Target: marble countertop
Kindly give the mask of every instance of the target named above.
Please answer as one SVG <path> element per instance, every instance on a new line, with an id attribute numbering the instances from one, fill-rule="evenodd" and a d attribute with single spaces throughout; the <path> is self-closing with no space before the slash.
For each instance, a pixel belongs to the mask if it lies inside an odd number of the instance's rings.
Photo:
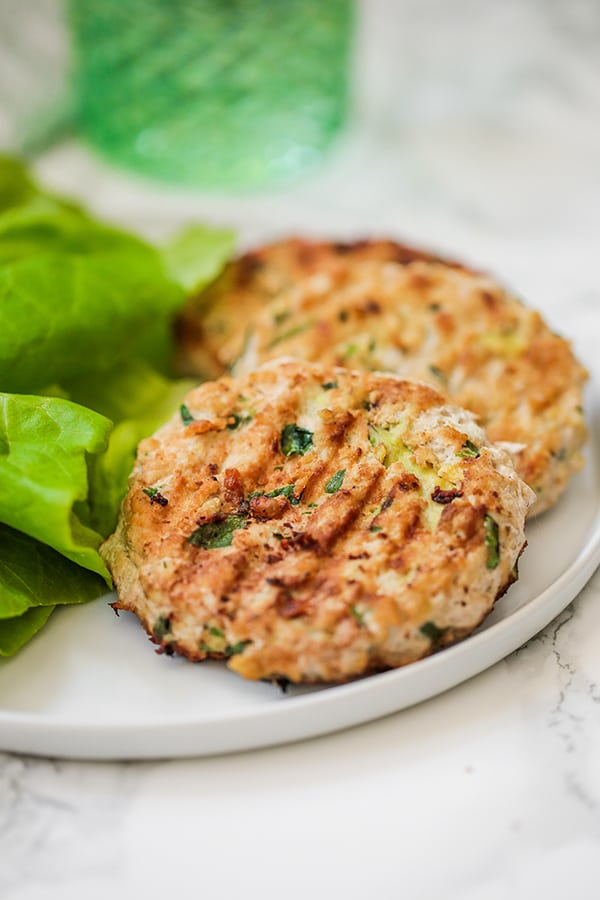
<path id="1" fill-rule="evenodd" d="M 273 749 L 195 760 L 123 763 L 82 763 L 0 754 L 0 897 L 4 900 L 60 900 L 209 895 L 295 900 L 309 896 L 425 900 L 496 900 L 528 898 L 594 900 L 600 892 L 600 572 L 596 575 L 562 615 L 524 647 L 484 673 L 435 699 L 376 722 L 326 737 Z M 276 233 L 391 234 L 436 247 L 496 273 L 543 313 L 556 329 L 570 337 L 599 387 L 600 293 L 597 250 L 600 233 L 600 9 L 594 0 L 485 4 L 377 0 L 363 5 L 359 63 L 361 75 L 357 118 L 331 159 L 319 170 L 289 190 L 232 199 L 153 187 L 110 169 L 74 140 L 56 147 L 37 162 L 38 173 L 54 186 L 82 196 L 97 212 L 157 236 L 192 218 L 234 224 L 248 243 Z"/>

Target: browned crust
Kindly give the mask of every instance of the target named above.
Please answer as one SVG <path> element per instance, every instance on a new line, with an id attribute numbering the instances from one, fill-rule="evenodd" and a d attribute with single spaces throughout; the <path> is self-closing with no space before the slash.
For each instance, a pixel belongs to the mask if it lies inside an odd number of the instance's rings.
<path id="1" fill-rule="evenodd" d="M 237 380 L 226 378 L 202 385 L 185 399 L 192 415 L 216 421 L 249 414 L 237 428 L 196 431 L 176 417 L 154 437 L 142 442 L 117 531 L 101 549 L 118 588 L 118 608 L 133 610 L 162 647 L 193 659 L 226 658 L 228 666 L 250 679 L 284 677 L 293 681 L 342 681 L 370 672 L 411 662 L 470 633 L 489 612 L 497 595 L 506 587 L 524 540 L 524 518 L 532 496 L 508 464 L 507 456 L 489 444 L 468 413 L 446 406 L 441 396 L 426 385 L 377 374 L 291 362 L 273 363 Z M 312 434 L 305 453 L 284 454 L 283 430 L 291 424 Z M 188 542 L 199 528 L 203 538 L 233 521 L 237 524 L 228 546 L 210 547 Z M 490 515 L 498 526 L 501 551 L 497 566 L 487 567 L 486 518 Z M 476 441 L 481 453 L 475 459 L 460 456 L 467 440 Z M 144 489 L 158 488 L 168 503 L 154 504 Z M 435 488 L 448 492 L 442 501 Z"/>
<path id="2" fill-rule="evenodd" d="M 178 351 L 177 362 L 180 373 L 207 378 L 220 377 L 242 352 L 245 337 L 255 318 L 271 299 L 300 280 L 319 273 L 330 274 L 334 277 L 361 261 L 393 262 L 402 265 L 417 261 L 443 261 L 449 266 L 463 268 L 459 263 L 442 259 L 434 253 L 389 240 L 360 240 L 345 242 L 317 242 L 295 237 L 248 251 L 227 265 L 220 277 L 202 293 L 190 299 L 175 323 L 175 334 Z"/>
<path id="3" fill-rule="evenodd" d="M 220 374 L 234 363 L 236 372 L 245 372 L 268 359 L 289 355 L 328 364 L 389 371 L 427 381 L 458 404 L 474 411 L 493 440 L 509 444 L 518 471 L 539 497 L 531 512 L 536 516 L 556 503 L 570 479 L 584 464 L 581 450 L 586 438 L 581 395 L 587 374 L 574 356 L 570 344 L 547 326 L 540 314 L 528 308 L 489 277 L 392 242 L 358 242 L 340 253 L 336 245 L 294 240 L 268 246 L 240 258 L 203 298 L 201 308 L 195 300 L 187 307 L 180 321 L 178 336 L 185 364 L 198 373 Z"/>

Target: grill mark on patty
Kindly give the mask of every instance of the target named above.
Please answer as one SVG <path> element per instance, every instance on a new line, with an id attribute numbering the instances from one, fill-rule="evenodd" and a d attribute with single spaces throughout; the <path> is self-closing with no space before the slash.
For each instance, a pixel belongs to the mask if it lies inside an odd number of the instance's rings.
<path id="1" fill-rule="evenodd" d="M 483 596 L 475 591 L 448 638 L 482 617 L 505 578 L 511 560 L 502 554 L 498 570 L 485 568 L 483 524 L 486 506 L 478 505 L 472 518 L 448 520 L 447 534 L 436 534 L 423 511 L 432 507 L 429 487 L 423 496 L 417 477 L 403 469 L 403 461 L 381 460 L 383 447 L 370 445 L 368 426 L 384 427 L 402 421 L 408 441 L 416 446 L 428 436 L 410 431 L 422 409 L 438 410 L 441 397 L 424 386 L 382 376 L 288 362 L 265 367 L 242 381 L 203 385 L 189 396 L 189 408 L 221 415 L 232 408 L 222 400 L 242 396 L 256 411 L 245 428 L 185 438 L 180 423 L 171 423 L 141 449 L 119 537 L 111 540 L 108 553 L 119 587 L 120 607 L 133 609 L 151 631 L 158 616 L 169 616 L 171 630 L 162 643 L 194 659 L 225 657 L 229 666 L 252 679 L 280 673 L 294 680 L 338 680 L 419 657 L 432 649 L 418 631 L 418 623 L 430 619 L 445 629 L 447 622 L 429 610 L 429 597 L 453 590 L 461 591 L 453 602 L 458 609 L 469 564 L 478 566 L 485 581 Z M 502 479 L 483 455 L 474 461 L 458 459 L 465 494 L 436 511 L 469 505 L 480 495 L 495 517 L 508 485 L 518 498 L 519 486 Z M 171 532 L 164 532 L 163 514 L 151 509 L 139 489 L 151 470 L 156 484 L 168 472 L 173 484 L 169 505 Z M 214 550 L 185 542 L 195 522 L 220 524 L 235 515 L 242 521 Z M 290 422 L 314 435 L 307 452 L 283 457 L 277 437 Z M 137 573 L 130 600 L 115 558 L 126 552 Z M 441 420 L 435 429 L 438 441 L 461 445 L 463 425 L 449 435 Z M 469 434 L 483 449 L 485 442 L 472 423 Z M 339 390 L 322 393 L 322 383 L 339 382 Z M 322 401 L 342 416 L 323 416 Z M 464 540 L 473 553 L 463 569 Z M 204 465 L 202 490 L 198 487 L 198 464 Z M 376 514 L 383 530 L 369 531 Z M 335 479 L 331 493 L 324 489 L 343 470 L 343 480 Z M 524 502 L 519 498 L 518 515 L 522 527 Z M 511 515 L 510 499 L 506 498 L 505 515 Z M 220 473 L 215 483 L 209 464 Z"/>

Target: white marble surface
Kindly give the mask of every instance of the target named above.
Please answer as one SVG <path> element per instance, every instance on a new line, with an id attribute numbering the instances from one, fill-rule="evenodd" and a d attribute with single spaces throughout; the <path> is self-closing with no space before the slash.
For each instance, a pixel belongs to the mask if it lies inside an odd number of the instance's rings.
<path id="1" fill-rule="evenodd" d="M 475 679 L 431 701 L 378 722 L 310 742 L 227 757 L 174 762 L 89 764 L 0 755 L 0 897 L 4 900 L 81 900 L 245 895 L 263 900 L 330 897 L 426 900 L 496 900 L 528 898 L 597 900 L 600 889 L 600 573 L 569 608 L 530 644 Z M 360 113 L 350 135 L 324 168 L 289 191 L 234 199 L 188 195 L 147 186 L 110 170 L 74 142 L 47 153 L 37 168 L 52 184 L 81 194 L 101 213 L 159 235 L 190 217 L 235 223 L 248 242 L 275 231 L 318 230 L 325 233 L 393 233 L 430 244 L 497 272 L 571 338 L 599 384 L 600 290 L 598 275 L 600 215 L 600 7 L 595 0 L 481 2 L 429 0 L 394 3 L 375 0 L 363 13 Z"/>

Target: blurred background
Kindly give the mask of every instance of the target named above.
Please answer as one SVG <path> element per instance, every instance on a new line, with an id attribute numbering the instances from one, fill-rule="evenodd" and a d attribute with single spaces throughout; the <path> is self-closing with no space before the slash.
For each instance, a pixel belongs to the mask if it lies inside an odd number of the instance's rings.
<path id="1" fill-rule="evenodd" d="M 543 306 L 568 303 L 569 292 L 597 291 L 589 274 L 596 261 L 600 219 L 600 4 L 597 0 L 463 0 L 289 0 L 275 4 L 264 0 L 173 0 L 71 0 L 2 0 L 0 7 L 0 148 L 29 154 L 39 175 L 54 187 L 81 197 L 98 213 L 159 237 L 190 218 L 238 226 L 244 244 L 278 233 L 308 232 L 339 236 L 390 234 L 435 247 L 495 271 Z M 275 153 L 276 161 L 257 168 L 252 158 Z M 237 159 L 251 157 L 247 171 Z"/>

